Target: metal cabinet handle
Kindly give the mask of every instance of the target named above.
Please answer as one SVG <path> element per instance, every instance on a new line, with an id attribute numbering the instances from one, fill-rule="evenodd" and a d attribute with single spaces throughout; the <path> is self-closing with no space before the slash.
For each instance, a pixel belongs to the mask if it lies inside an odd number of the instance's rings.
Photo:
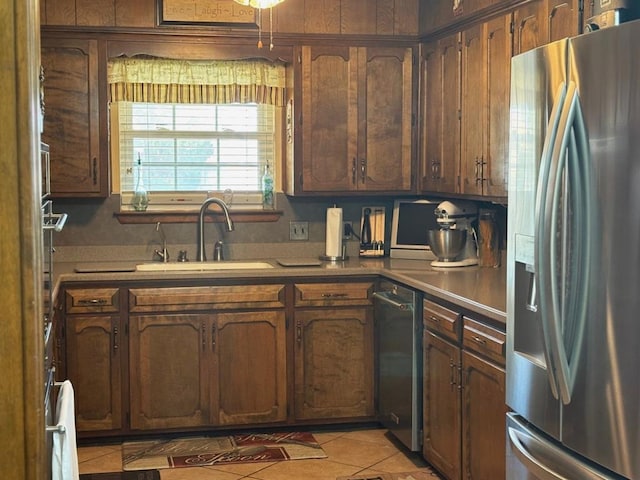
<path id="1" fill-rule="evenodd" d="M 352 184 L 356 185 L 356 177 L 357 167 L 356 158 L 353 158 L 352 161 Z"/>
<path id="2" fill-rule="evenodd" d="M 366 175 L 366 159 L 361 159 L 361 168 L 360 166 L 361 174 L 361 183 L 363 184 L 365 183 Z"/>
<path id="3" fill-rule="evenodd" d="M 302 328 L 301 321 L 299 320 L 297 321 L 296 322 L 296 340 L 298 344 L 300 344 L 302 339 Z"/>
<path id="4" fill-rule="evenodd" d="M 119 333 L 119 330 L 117 326 L 114 326 L 113 331 L 113 352 L 116 353 L 119 348 L 119 341 L 118 337 Z"/>
<path id="5" fill-rule="evenodd" d="M 478 336 L 474 336 L 473 339 L 476 342 L 482 345 L 485 345 L 487 343 L 486 340 Z"/>
<path id="6" fill-rule="evenodd" d="M 211 331 L 211 337 L 212 351 L 215 351 L 216 345 L 216 325 L 213 325 Z"/>
<path id="7" fill-rule="evenodd" d="M 206 347 L 205 334 L 206 336 L 206 326 L 204 322 L 202 322 L 201 325 L 201 336 L 202 350 L 205 351 Z"/>

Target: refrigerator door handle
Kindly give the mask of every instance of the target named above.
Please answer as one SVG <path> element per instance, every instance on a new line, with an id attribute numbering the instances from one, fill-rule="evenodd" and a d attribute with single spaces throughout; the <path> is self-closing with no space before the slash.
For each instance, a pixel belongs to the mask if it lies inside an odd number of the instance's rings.
<path id="1" fill-rule="evenodd" d="M 537 480 L 571 480 L 575 479 L 590 480 L 611 480 L 615 478 L 595 470 L 575 457 L 564 451 L 559 447 L 534 433 L 512 416 L 507 429 L 509 439 L 513 452 L 518 459 Z"/>
<path id="2" fill-rule="evenodd" d="M 548 184 L 551 173 L 553 150 L 556 143 L 561 115 L 565 101 L 567 87 L 564 81 L 557 89 L 554 102 L 548 124 L 541 158 L 536 190 L 535 217 L 536 232 L 534 249 L 536 272 L 533 276 L 535 283 L 534 289 L 538 297 L 538 307 L 541 311 L 541 319 L 543 327 L 543 338 L 544 354 L 551 391 L 555 399 L 559 399 L 558 382 L 556 378 L 554 359 L 551 354 L 550 347 L 551 343 L 547 315 L 549 304 L 543 290 L 547 284 L 546 278 L 548 277 L 547 267 L 544 261 L 549 249 L 549 236 L 545 234 L 546 204 L 549 196 L 548 189 Z"/>
<path id="3" fill-rule="evenodd" d="M 577 90 L 575 83 L 569 82 L 567 96 L 560 120 L 560 134 L 557 138 L 552 157 L 554 166 L 548 179 L 551 190 L 547 199 L 547 213 L 545 231 L 549 232 L 549 250 L 547 258 L 549 262 L 547 293 L 550 298 L 550 310 L 547 310 L 550 345 L 561 400 L 565 405 L 570 403 L 581 353 L 586 317 L 589 277 L 589 265 L 591 250 L 591 180 L 589 176 L 589 155 L 588 142 Z M 562 238 L 560 249 L 554 239 Z M 559 211 L 563 212 L 562 223 L 558 218 Z M 561 272 L 554 271 L 553 266 L 559 266 Z M 558 233 L 558 226 L 561 222 L 562 231 Z M 573 213 L 569 217 L 568 209 Z"/>

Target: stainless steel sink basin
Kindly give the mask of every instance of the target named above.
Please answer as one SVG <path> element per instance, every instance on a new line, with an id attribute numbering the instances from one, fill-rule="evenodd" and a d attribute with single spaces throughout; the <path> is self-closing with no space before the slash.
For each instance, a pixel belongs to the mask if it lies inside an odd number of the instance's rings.
<path id="1" fill-rule="evenodd" d="M 235 270 L 258 269 L 264 269 L 273 268 L 273 265 L 264 261 L 222 261 L 218 262 L 182 262 L 164 263 L 160 262 L 146 263 L 136 265 L 136 271 L 159 271 L 182 272 L 213 271 L 226 270 L 224 271 Z"/>

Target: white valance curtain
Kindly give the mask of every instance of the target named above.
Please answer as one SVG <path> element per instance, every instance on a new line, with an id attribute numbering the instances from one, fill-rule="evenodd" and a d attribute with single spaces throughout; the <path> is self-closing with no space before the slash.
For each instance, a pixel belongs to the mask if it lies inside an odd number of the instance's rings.
<path id="1" fill-rule="evenodd" d="M 284 65 L 262 60 L 214 60 L 200 61 L 151 58 L 113 58 L 108 61 L 108 79 L 111 101 L 121 101 L 163 103 L 210 103 L 214 104 L 237 103 L 256 103 L 285 106 L 285 84 L 286 74 Z"/>

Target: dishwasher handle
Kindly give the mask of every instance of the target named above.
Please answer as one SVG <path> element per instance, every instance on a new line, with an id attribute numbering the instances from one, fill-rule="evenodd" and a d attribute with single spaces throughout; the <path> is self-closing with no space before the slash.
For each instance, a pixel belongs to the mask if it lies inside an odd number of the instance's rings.
<path id="1" fill-rule="evenodd" d="M 405 311 L 409 311 L 413 309 L 413 305 L 410 303 L 399 301 L 395 299 L 392 293 L 388 292 L 374 292 L 372 296 L 375 299 L 377 299 L 397 309 Z"/>

